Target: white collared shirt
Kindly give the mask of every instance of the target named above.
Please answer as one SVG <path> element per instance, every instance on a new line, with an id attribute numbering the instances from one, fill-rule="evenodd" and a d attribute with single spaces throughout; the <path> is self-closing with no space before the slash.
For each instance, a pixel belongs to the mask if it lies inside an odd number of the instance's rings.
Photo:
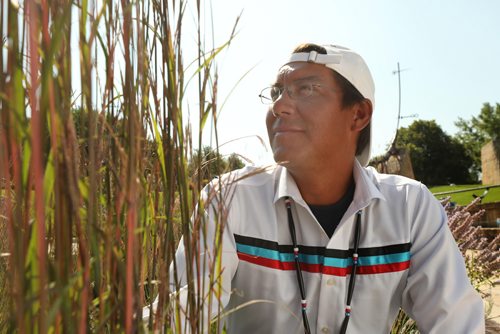
<path id="1" fill-rule="evenodd" d="M 204 315 L 206 321 L 223 308 L 228 333 L 304 333 L 300 296 L 294 263 L 284 197 L 290 197 L 299 250 L 299 257 L 306 293 L 308 318 L 312 333 L 338 333 L 345 314 L 347 291 L 350 274 L 355 215 L 361 209 L 361 231 L 358 268 L 351 307 L 352 311 L 347 333 L 388 333 L 400 307 L 416 320 L 421 333 L 484 333 L 483 303 L 467 278 L 463 259 L 448 228 L 446 215 L 441 205 L 421 183 L 400 176 L 379 174 L 373 168 L 363 168 L 356 162 L 353 173 L 356 186 L 353 200 L 331 238 L 327 236 L 303 199 L 292 176 L 281 166 L 244 178 L 240 177 L 256 172 L 249 167 L 223 177 L 218 183 L 223 185 L 219 194 L 227 206 L 223 219 L 225 226 L 221 241 L 221 297 L 211 303 L 212 316 Z M 185 286 L 185 250 L 182 241 L 176 254 L 180 286 Z M 206 227 L 207 244 L 213 246 L 216 234 L 213 211 L 209 210 L 209 222 Z M 212 250 L 207 252 L 207 268 L 213 268 L 215 257 Z M 200 269 L 198 277 L 206 277 L 209 270 Z M 186 292 L 184 287 L 180 298 L 183 305 Z M 202 288 L 205 297 L 209 288 Z"/>

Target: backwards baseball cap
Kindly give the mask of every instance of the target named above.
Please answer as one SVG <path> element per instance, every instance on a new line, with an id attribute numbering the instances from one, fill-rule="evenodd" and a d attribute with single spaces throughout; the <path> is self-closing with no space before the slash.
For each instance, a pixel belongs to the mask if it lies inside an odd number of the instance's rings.
<path id="1" fill-rule="evenodd" d="M 338 73 L 351 83 L 361 94 L 365 98 L 371 100 L 373 107 L 375 102 L 374 97 L 374 93 L 375 89 L 372 77 L 368 67 L 362 57 L 355 52 L 345 47 L 334 45 L 320 45 L 327 50 L 327 54 L 322 54 L 315 51 L 294 53 L 290 57 L 286 64 L 293 62 L 310 62 L 324 65 Z M 370 156 L 371 138 L 371 121 L 368 125 L 370 134 L 367 144 L 361 153 L 356 156 L 362 166 L 368 165 Z"/>

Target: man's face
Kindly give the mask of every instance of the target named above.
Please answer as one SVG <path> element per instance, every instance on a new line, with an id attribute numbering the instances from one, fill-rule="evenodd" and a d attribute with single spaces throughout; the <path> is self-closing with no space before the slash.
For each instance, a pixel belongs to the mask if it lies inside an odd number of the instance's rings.
<path id="1" fill-rule="evenodd" d="M 285 87 L 285 90 L 270 108 L 267 114 L 266 123 L 270 142 L 274 155 L 274 159 L 278 162 L 286 162 L 286 166 L 291 170 L 295 168 L 329 166 L 333 168 L 335 163 L 348 159 L 353 160 L 358 132 L 353 131 L 352 121 L 354 116 L 351 108 L 341 109 L 342 93 L 332 74 L 332 70 L 322 65 L 303 62 L 295 62 L 284 66 L 279 70 L 275 86 L 280 87 Z M 305 98 L 292 98 L 286 91 L 286 87 L 296 86 L 302 83 L 313 83 L 312 94 Z"/>

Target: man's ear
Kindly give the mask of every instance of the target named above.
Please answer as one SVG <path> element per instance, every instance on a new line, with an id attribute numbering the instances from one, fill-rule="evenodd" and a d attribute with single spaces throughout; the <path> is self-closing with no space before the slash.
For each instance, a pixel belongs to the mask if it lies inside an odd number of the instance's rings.
<path id="1" fill-rule="evenodd" d="M 368 125 L 371 119 L 372 114 L 373 110 L 373 106 L 370 100 L 366 99 L 357 103 L 353 107 L 353 118 L 351 130 L 359 132 Z"/>

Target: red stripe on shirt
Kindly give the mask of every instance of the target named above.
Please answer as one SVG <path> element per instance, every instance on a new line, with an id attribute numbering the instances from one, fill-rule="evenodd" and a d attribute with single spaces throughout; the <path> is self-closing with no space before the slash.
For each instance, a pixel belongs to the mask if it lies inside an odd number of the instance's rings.
<path id="1" fill-rule="evenodd" d="M 295 270 L 295 263 L 293 262 L 282 262 L 278 260 L 274 260 L 262 257 L 254 256 L 238 252 L 238 258 L 241 260 L 255 264 L 271 268 L 283 270 Z"/>
<path id="2" fill-rule="evenodd" d="M 388 264 L 384 264 L 368 266 L 359 266 L 357 270 L 357 274 L 362 274 L 360 275 L 369 274 L 375 274 L 402 271 L 408 269 L 410 265 L 410 261 L 404 261 L 406 262 L 401 262 Z"/>

